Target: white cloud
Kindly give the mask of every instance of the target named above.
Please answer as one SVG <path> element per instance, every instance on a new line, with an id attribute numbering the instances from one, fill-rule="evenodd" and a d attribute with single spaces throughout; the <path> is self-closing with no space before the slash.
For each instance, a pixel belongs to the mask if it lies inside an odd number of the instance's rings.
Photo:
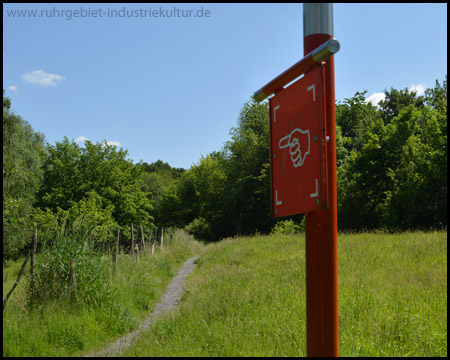
<path id="1" fill-rule="evenodd" d="M 81 136 L 79 137 L 74 140 L 77 144 L 79 142 L 83 142 L 87 140 L 88 140 L 88 138 L 84 136 Z"/>
<path id="2" fill-rule="evenodd" d="M 372 104 L 376 106 L 377 105 L 379 101 L 384 100 L 386 96 L 384 93 L 374 93 L 368 97 L 365 101 L 367 102 L 371 102 Z"/>
<path id="3" fill-rule="evenodd" d="M 107 141 L 107 144 L 110 145 L 119 147 L 121 146 L 120 142 L 116 141 Z"/>
<path id="4" fill-rule="evenodd" d="M 102 145 L 106 143 L 107 145 L 121 147 L 121 146 L 120 142 L 116 141 L 105 141 L 101 143 L 103 144 Z M 77 143 L 88 141 L 90 140 L 86 137 L 84 136 L 80 136 L 74 140 Z"/>
<path id="5" fill-rule="evenodd" d="M 424 95 L 425 90 L 425 86 L 423 84 L 419 84 L 417 85 L 411 85 L 409 90 L 411 91 L 409 92 L 413 91 L 417 92 L 417 96 L 421 96 Z"/>
<path id="6" fill-rule="evenodd" d="M 17 93 L 18 91 L 18 86 L 14 85 L 13 86 L 9 86 L 7 89 Z"/>
<path id="7" fill-rule="evenodd" d="M 36 70 L 36 71 L 24 74 L 22 77 L 26 82 L 36 84 L 43 86 L 53 86 L 57 84 L 59 82 L 65 80 L 65 78 L 64 77 L 60 75 L 47 73 L 41 70 Z"/>

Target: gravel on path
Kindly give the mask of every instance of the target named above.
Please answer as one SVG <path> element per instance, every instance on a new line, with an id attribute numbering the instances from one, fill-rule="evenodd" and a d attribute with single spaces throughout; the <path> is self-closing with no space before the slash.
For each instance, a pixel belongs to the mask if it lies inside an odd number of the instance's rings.
<path id="1" fill-rule="evenodd" d="M 152 313 L 145 319 L 135 331 L 117 339 L 115 342 L 111 343 L 104 349 L 85 355 L 85 357 L 92 357 L 99 356 L 103 357 L 120 355 L 123 349 L 130 346 L 135 339 L 139 336 L 142 331 L 151 327 L 159 317 L 161 317 L 163 314 L 176 308 L 179 304 L 184 287 L 185 280 L 195 266 L 194 262 L 198 259 L 198 255 L 186 261 L 179 269 L 177 274 L 169 285 L 166 291 Z"/>

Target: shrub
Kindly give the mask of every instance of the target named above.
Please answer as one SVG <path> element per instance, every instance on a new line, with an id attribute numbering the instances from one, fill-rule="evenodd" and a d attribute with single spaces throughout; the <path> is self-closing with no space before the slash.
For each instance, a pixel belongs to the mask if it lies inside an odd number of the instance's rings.
<path id="1" fill-rule="evenodd" d="M 278 222 L 274 226 L 271 231 L 271 234 L 293 234 L 300 233 L 305 231 L 305 219 L 304 217 L 302 221 L 300 224 L 296 224 L 292 219 Z"/>
<path id="2" fill-rule="evenodd" d="M 185 229 L 188 233 L 192 235 L 197 239 L 201 240 L 205 240 L 209 238 L 211 233 L 210 225 L 206 220 L 205 218 L 200 217 L 195 219 L 192 222 L 186 226 Z"/>

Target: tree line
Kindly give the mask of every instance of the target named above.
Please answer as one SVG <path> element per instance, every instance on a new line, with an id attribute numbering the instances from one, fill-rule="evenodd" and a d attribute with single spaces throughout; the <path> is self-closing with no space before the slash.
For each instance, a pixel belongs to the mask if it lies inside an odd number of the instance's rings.
<path id="1" fill-rule="evenodd" d="M 185 228 L 198 238 L 211 241 L 238 234 L 269 233 L 278 222 L 271 217 L 270 198 L 269 111 L 267 102 L 258 103 L 251 99 L 242 106 L 236 126 L 230 130 L 230 139 L 218 150 L 205 155 L 188 170 L 174 168 L 160 160 L 151 164 L 141 162 L 134 164 L 126 150 L 101 142 L 95 144 L 86 140 L 84 148 L 66 138 L 52 145 L 47 143 L 43 134 L 34 131 L 28 122 L 12 111 L 10 99 L 3 93 L 3 256 L 7 258 L 21 254 L 30 242 L 32 229 L 38 227 L 43 238 L 62 228 L 86 233 L 100 249 L 113 241 L 116 227 L 123 227 L 123 236 L 127 238 L 131 222 L 145 227 L 158 226 Z M 383 228 L 393 230 L 443 228 L 447 226 L 447 78 L 419 96 L 415 91 L 390 89 L 385 91 L 385 98 L 375 106 L 365 100 L 365 90 L 336 104 L 337 137 L 338 225 L 340 230 L 366 230 Z M 300 224 L 303 214 L 288 218 Z"/>
<path id="2" fill-rule="evenodd" d="M 415 91 L 390 89 L 385 91 L 385 98 L 376 105 L 365 100 L 366 91 L 358 92 L 352 97 L 336 104 L 337 143 L 338 217 L 338 226 L 340 231 L 356 231 L 382 229 L 391 231 L 411 229 L 434 229 L 447 227 L 447 78 L 442 84 L 437 81 L 434 88 L 429 88 L 420 97 Z M 159 208 L 158 221 L 168 226 L 185 227 L 197 237 L 212 241 L 237 234 L 269 233 L 276 223 L 270 213 L 270 175 L 269 114 L 268 103 L 258 103 L 251 99 L 243 107 L 240 113 L 237 126 L 230 131 L 231 139 L 225 143 L 221 149 L 204 156 L 173 183 L 163 197 Z M 301 224 L 304 214 L 287 218 L 295 224 Z"/>

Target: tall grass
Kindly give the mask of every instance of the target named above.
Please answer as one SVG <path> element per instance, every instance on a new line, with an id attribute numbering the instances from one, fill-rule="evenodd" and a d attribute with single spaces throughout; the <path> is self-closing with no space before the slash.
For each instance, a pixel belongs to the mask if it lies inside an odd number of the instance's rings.
<path id="1" fill-rule="evenodd" d="M 72 306 L 86 305 L 91 306 L 97 306 L 112 302 L 114 294 L 111 279 L 109 275 L 111 267 L 107 260 L 94 250 L 85 246 L 82 232 L 74 232 L 64 231 L 53 238 L 51 246 L 44 247 L 37 257 L 35 283 L 34 290 L 28 295 L 33 303 L 41 304 L 54 299 L 70 302 Z M 71 261 L 74 261 L 76 277 L 76 295 L 73 291 L 70 276 Z"/>
<path id="2" fill-rule="evenodd" d="M 351 356 L 446 356 L 447 352 L 447 234 L 442 232 L 434 233 L 413 232 L 393 235 L 367 234 L 363 236 L 349 235 L 340 243 L 339 268 L 342 275 L 339 277 L 340 343 L 342 353 Z"/>
<path id="3" fill-rule="evenodd" d="M 304 237 L 296 235 L 272 235 L 274 236 L 230 239 L 206 246 L 198 262 L 198 267 L 188 279 L 180 310 L 161 319 L 125 352 L 124 356 L 306 356 L 305 313 L 305 257 Z M 339 349 L 341 356 L 447 356 L 447 234 L 443 232 L 427 233 L 415 232 L 399 234 L 351 234 L 338 236 L 339 276 Z"/>
<path id="4" fill-rule="evenodd" d="M 3 314 L 3 356 L 76 356 L 102 347 L 117 337 L 134 330 L 142 319 L 152 311 L 179 266 L 187 259 L 200 251 L 201 245 L 182 232 L 175 232 L 171 242 L 167 236 L 163 249 L 157 246 L 153 256 L 149 250 L 140 253 L 140 266 L 136 262 L 135 257 L 129 254 L 118 255 L 116 274 L 112 274 L 111 256 L 102 256 L 85 253 L 69 239 L 60 239 L 60 249 L 48 250 L 41 254 L 42 265 L 60 272 L 52 278 L 59 279 L 56 283 L 61 285 L 59 291 L 45 299 L 36 297 L 31 305 L 27 305 L 27 293 L 29 276 L 24 278 L 9 301 Z M 76 301 L 68 295 L 67 287 L 68 260 L 73 256 L 78 257 L 79 267 L 80 275 L 77 279 L 78 297 Z M 12 265 L 10 269 L 4 269 L 4 289 L 8 289 L 17 269 L 17 265 Z M 52 281 L 44 277 L 40 280 L 46 285 L 52 285 Z M 40 273 L 47 273 L 44 269 L 40 269 Z M 92 289 L 87 286 L 91 281 Z"/>

